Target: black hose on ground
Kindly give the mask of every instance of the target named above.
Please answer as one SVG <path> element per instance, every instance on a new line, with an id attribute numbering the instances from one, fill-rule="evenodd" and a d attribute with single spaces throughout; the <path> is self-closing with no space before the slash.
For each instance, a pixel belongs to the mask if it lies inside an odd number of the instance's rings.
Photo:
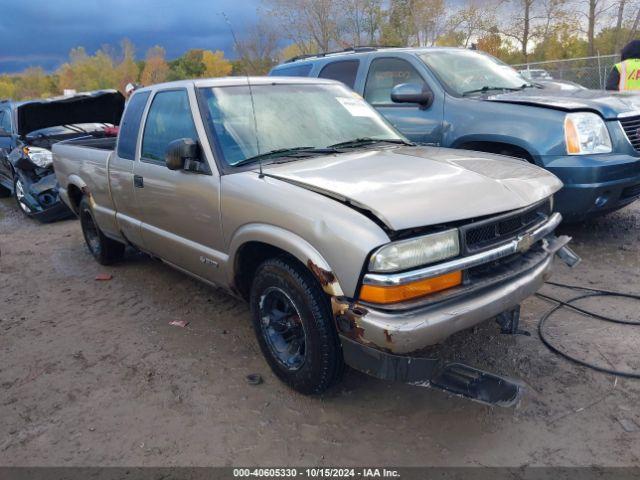
<path id="1" fill-rule="evenodd" d="M 552 282 L 545 282 L 545 284 L 577 291 L 585 291 L 590 293 L 582 294 L 565 301 L 538 292 L 536 296 L 549 301 L 555 302 L 557 305 L 544 314 L 540 319 L 538 326 L 538 335 L 545 346 L 555 353 L 577 364 L 597 371 L 622 377 L 640 379 L 640 372 L 632 372 L 609 369 L 590 363 L 575 357 L 565 352 L 554 346 L 544 332 L 544 327 L 547 320 L 557 311 L 564 308 L 569 308 L 582 314 L 600 320 L 625 325 L 633 325 L 640 326 L 640 321 L 630 321 L 618 319 L 602 315 L 583 308 L 578 307 L 572 304 L 584 298 L 599 297 L 616 297 L 627 298 L 640 301 L 640 295 L 631 294 L 606 290 L 585 287 Z"/>

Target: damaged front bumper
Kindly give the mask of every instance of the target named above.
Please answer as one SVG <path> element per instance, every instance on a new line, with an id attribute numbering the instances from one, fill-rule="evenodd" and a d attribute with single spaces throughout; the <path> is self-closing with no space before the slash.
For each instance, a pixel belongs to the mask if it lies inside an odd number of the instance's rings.
<path id="1" fill-rule="evenodd" d="M 516 306 L 536 292 L 549 277 L 554 255 L 547 254 L 538 265 L 514 278 L 472 294 L 465 295 L 424 307 L 403 311 L 390 311 L 369 307 L 355 307 L 344 313 L 350 317 L 349 322 L 342 322 L 338 318 L 338 325 L 344 335 L 361 343 L 398 354 L 407 354 L 441 342 L 458 331 L 469 328 Z M 357 331 L 348 328 L 353 325 Z"/>
<path id="2" fill-rule="evenodd" d="M 507 243 L 475 255 L 464 257 L 414 272 L 392 275 L 365 276 L 365 281 L 384 282 L 401 282 L 408 278 L 440 275 L 456 269 L 471 272 L 478 268 L 482 269 L 482 279 L 407 305 L 391 308 L 384 308 L 360 302 L 333 300 L 333 307 L 346 361 L 353 368 L 383 379 L 437 387 L 481 401 L 508 406 L 517 400 L 520 389 L 519 382 L 460 364 L 443 364 L 437 360 L 410 356 L 415 352 L 440 342 L 455 333 L 506 312 L 519 312 L 519 304 L 537 291 L 550 276 L 554 255 L 558 254 L 562 260 L 573 266 L 580 260 L 567 246 L 570 237 L 555 237 L 553 233 L 563 218 L 558 214 L 554 214 L 541 225 Z"/>
<path id="3" fill-rule="evenodd" d="M 18 174 L 24 189 L 23 196 L 20 200 L 28 207 L 29 211 L 28 216 L 44 223 L 47 223 L 73 217 L 73 213 L 61 199 L 58 192 L 58 184 L 54 173 L 50 173 L 33 182 L 27 175 L 22 175 Z"/>
<path id="4" fill-rule="evenodd" d="M 359 302 L 334 300 L 334 309 L 339 331 L 344 335 L 361 343 L 397 354 L 406 354 L 440 342 L 452 334 L 495 316 L 516 306 L 537 291 L 550 274 L 554 254 L 565 247 L 570 237 L 557 238 L 552 234 L 562 219 L 561 214 L 555 213 L 542 224 L 510 241 L 485 251 L 409 272 L 388 275 L 366 274 L 363 282 L 378 285 L 398 285 L 461 270 L 470 277 L 480 268 L 483 272 L 466 284 L 413 302 L 383 307 Z"/>

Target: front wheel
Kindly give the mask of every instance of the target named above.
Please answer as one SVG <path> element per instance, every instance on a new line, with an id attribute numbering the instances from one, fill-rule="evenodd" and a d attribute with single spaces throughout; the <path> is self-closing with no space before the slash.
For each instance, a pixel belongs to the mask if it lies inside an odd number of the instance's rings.
<path id="1" fill-rule="evenodd" d="M 109 238 L 103 234 L 96 223 L 89 203 L 86 197 L 83 197 L 79 206 L 79 216 L 83 235 L 90 252 L 97 261 L 103 265 L 109 265 L 119 260 L 123 257 L 125 249 L 125 245 Z"/>
<path id="2" fill-rule="evenodd" d="M 282 381 L 303 394 L 319 394 L 338 382 L 344 368 L 343 355 L 327 298 L 315 279 L 302 265 L 291 259 L 281 257 L 265 261 L 258 269 L 252 286 L 250 302 L 254 329 L 261 349 L 272 370 Z"/>
<path id="3" fill-rule="evenodd" d="M 26 192 L 26 188 L 23 182 L 20 177 L 16 175 L 14 181 L 14 197 L 18 207 L 23 214 L 31 219 L 33 213 L 31 207 L 28 205 L 25 192 Z"/>

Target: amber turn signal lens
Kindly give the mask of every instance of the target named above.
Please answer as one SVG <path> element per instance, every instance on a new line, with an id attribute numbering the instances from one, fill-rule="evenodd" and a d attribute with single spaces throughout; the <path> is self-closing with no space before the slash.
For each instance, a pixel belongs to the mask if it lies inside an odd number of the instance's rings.
<path id="1" fill-rule="evenodd" d="M 416 298 L 444 290 L 462 284 L 462 272 L 458 271 L 431 278 L 396 286 L 385 286 L 363 285 L 361 291 L 360 300 L 367 302 L 381 304 L 391 304 Z"/>
<path id="2" fill-rule="evenodd" d="M 573 120 L 567 118 L 565 121 L 565 138 L 567 153 L 572 154 L 577 154 L 581 152 L 580 142 L 577 130 L 573 121 Z"/>

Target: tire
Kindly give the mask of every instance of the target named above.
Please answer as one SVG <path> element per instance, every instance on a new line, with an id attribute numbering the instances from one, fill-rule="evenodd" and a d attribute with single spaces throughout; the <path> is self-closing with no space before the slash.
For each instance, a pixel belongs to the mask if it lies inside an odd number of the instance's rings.
<path id="1" fill-rule="evenodd" d="M 82 231 L 88 248 L 91 253 L 98 263 L 102 265 L 109 265 L 122 259 L 125 249 L 125 245 L 107 237 L 102 233 L 97 224 L 87 198 L 83 197 L 79 205 L 79 214 Z"/>
<path id="2" fill-rule="evenodd" d="M 8 188 L 1 185 L 0 186 L 0 198 L 5 198 L 10 197 L 12 196 L 12 192 L 11 189 Z"/>
<path id="3" fill-rule="evenodd" d="M 26 217 L 31 218 L 32 216 L 32 211 L 30 207 L 21 201 L 21 197 L 24 195 L 24 187 L 20 179 L 17 174 L 14 177 L 14 189 L 13 194 L 16 204 L 18 208 Z"/>
<path id="4" fill-rule="evenodd" d="M 250 301 L 254 329 L 261 349 L 273 372 L 286 384 L 303 394 L 320 394 L 339 381 L 344 369 L 343 355 L 328 300 L 317 281 L 305 267 L 294 260 L 286 257 L 278 257 L 266 261 L 258 267 L 251 290 Z M 289 301 L 288 311 L 285 305 Z M 283 349 L 284 344 L 289 346 Z"/>

